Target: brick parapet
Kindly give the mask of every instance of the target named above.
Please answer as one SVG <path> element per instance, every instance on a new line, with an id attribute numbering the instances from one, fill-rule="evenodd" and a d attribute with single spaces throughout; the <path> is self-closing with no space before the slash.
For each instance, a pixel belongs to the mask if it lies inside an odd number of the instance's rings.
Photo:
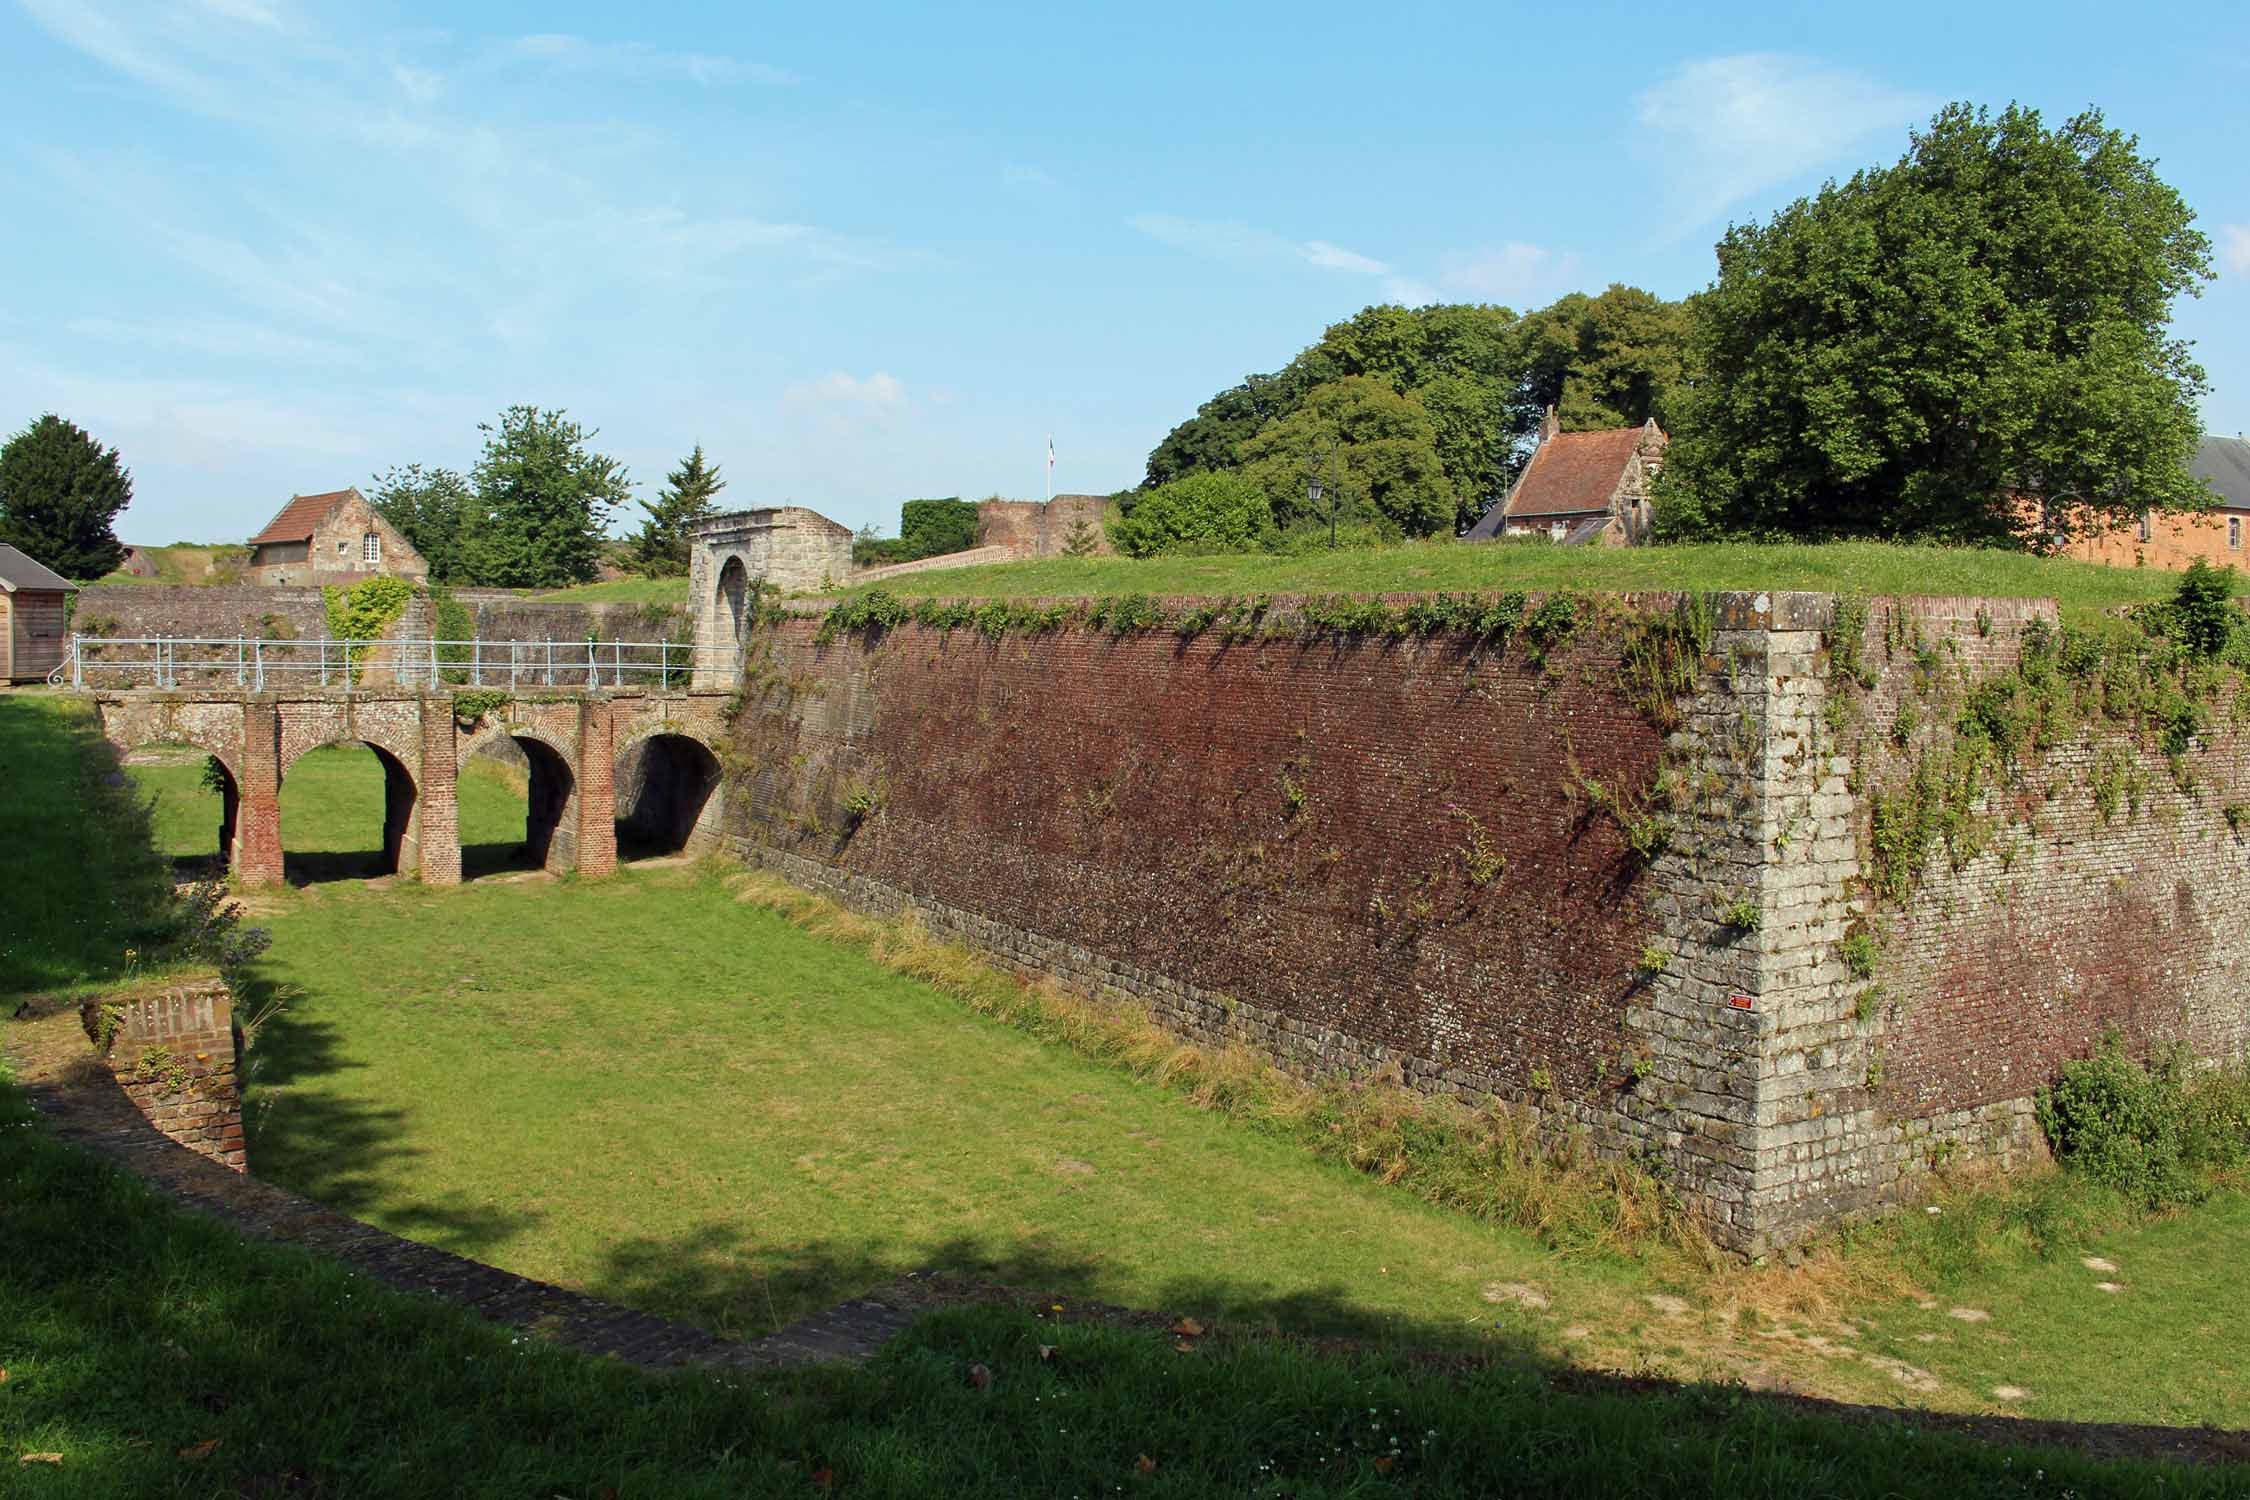
<path id="1" fill-rule="evenodd" d="M 243 1132 L 231 992 L 222 980 L 207 977 L 113 1000 L 89 1002 L 81 1015 L 105 1062 L 132 1103 L 157 1130 L 175 1142 L 238 1171 L 246 1170 L 246 1146 Z"/>

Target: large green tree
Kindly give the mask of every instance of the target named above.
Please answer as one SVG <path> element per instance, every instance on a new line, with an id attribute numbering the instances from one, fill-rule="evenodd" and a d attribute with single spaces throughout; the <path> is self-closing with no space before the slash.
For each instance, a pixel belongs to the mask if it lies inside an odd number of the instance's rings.
<path id="1" fill-rule="evenodd" d="M 1597 298 L 1574 293 L 1546 309 L 1520 318 L 1508 308 L 1488 305 L 1373 306 L 1333 325 L 1278 373 L 1254 376 L 1206 401 L 1194 417 L 1174 428 L 1150 455 L 1145 483 L 1152 488 L 1193 472 L 1239 467 L 1248 442 L 1296 413 L 1316 391 L 1346 378 L 1370 378 L 1418 402 L 1434 432 L 1434 445 L 1455 499 L 1454 528 L 1463 530 L 1503 495 L 1519 469 L 1544 406 L 1558 403 L 1569 428 L 1638 424 L 1660 408 L 1682 379 L 1687 337 L 1683 307 L 1629 287 L 1614 286 Z"/>
<path id="2" fill-rule="evenodd" d="M 569 420 L 564 412 L 517 404 L 504 411 L 496 423 L 480 424 L 486 443 L 472 474 L 477 513 L 462 550 L 466 581 L 493 587 L 554 587 L 592 580 L 597 575 L 603 534 L 611 512 L 629 498 L 630 485 L 622 464 L 588 446 L 597 434 Z"/>
<path id="3" fill-rule="evenodd" d="M 131 501 L 132 483 L 115 447 L 106 448 L 82 429 L 50 412 L 0 445 L 0 540 L 12 544 L 48 568 L 75 580 L 97 579 L 115 570 L 125 551 L 114 532 L 114 519 Z"/>
<path id="4" fill-rule="evenodd" d="M 1425 537 L 1451 527 L 1458 511 L 1458 495 L 1438 453 L 1438 432 L 1420 398 L 1396 391 L 1374 375 L 1352 375 L 1314 387 L 1294 412 L 1247 440 L 1240 449 L 1246 475 L 1266 497 L 1276 524 L 1283 529 L 1328 522 L 1329 497 L 1316 504 L 1308 498 L 1308 480 L 1316 475 L 1328 487 L 1331 450 L 1341 517 L 1389 536 Z"/>
<path id="5" fill-rule="evenodd" d="M 716 510 L 716 494 L 726 486 L 717 465 L 707 463 L 699 442 L 681 465 L 667 475 L 666 484 L 655 500 L 641 502 L 646 516 L 631 545 L 631 563 L 635 570 L 649 576 L 682 576 L 689 571 L 693 526 Z"/>
<path id="6" fill-rule="evenodd" d="M 465 524 L 476 512 L 476 503 L 467 481 L 458 472 L 438 466 L 426 470 L 417 463 L 391 469 L 372 479 L 369 500 L 374 509 L 403 534 L 429 565 L 431 582 L 444 583 L 466 582 L 464 570 Z"/>
<path id="7" fill-rule="evenodd" d="M 2145 509 L 2194 508 L 2201 492 L 2184 467 L 2196 441 L 2203 373 L 2168 327 L 2173 299 L 2210 277 L 2209 246 L 2187 206 L 2128 138 L 2089 111 L 2050 131 L 2035 111 L 2012 106 L 1998 114 L 1957 104 L 1940 112 L 1895 166 L 1862 172 L 1720 241 L 1718 282 L 1698 300 L 1694 323 L 1698 380 L 1684 404 L 1661 489 L 1659 524 L 1675 534 L 1862 535 L 1984 541 L 2025 540 L 2039 510 L 2007 498 L 2029 494 L 2050 502 L 2046 532 L 2115 524 Z"/>
<path id="8" fill-rule="evenodd" d="M 1673 408 L 1688 382 L 1692 328 L 1689 303 L 1669 302 L 1637 288 L 1614 283 L 1597 297 L 1575 292 L 1524 318 L 1515 333 L 1521 381 L 1515 411 L 1526 432 L 1548 405 L 1556 407 L 1565 430 L 1580 431 L 1641 425 L 1652 417 L 1669 430 Z"/>

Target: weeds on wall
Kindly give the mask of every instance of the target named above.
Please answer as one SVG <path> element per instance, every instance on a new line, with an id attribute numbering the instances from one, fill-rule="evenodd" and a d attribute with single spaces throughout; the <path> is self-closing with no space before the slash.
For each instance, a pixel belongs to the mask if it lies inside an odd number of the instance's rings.
<path id="1" fill-rule="evenodd" d="M 1828 638 L 1831 689 L 1827 722 L 1834 748 L 1847 751 L 1871 809 L 1871 837 L 1865 886 L 1876 899 L 1895 906 L 1908 900 L 1941 850 L 1955 871 L 1994 845 L 1996 833 L 2010 821 L 2030 822 L 2005 801 L 2057 747 L 2080 742 L 2095 729 L 2122 730 L 2158 759 L 2181 792 L 2197 793 L 2187 756 L 2211 731 L 2213 709 L 2229 695 L 2242 712 L 2241 673 L 2250 666 L 2250 624 L 2231 600 L 2232 571 L 2198 564 L 2184 575 L 2173 600 L 2135 610 L 2129 632 L 2096 633 L 2031 621 L 2023 632 L 2018 662 L 2011 670 L 1972 683 L 1949 643 L 1930 644 L 1899 600 L 1892 604 L 1881 645 L 1893 658 L 1908 657 L 1915 668 L 1893 722 L 1881 737 L 1866 732 L 1862 695 L 1877 679 L 1863 655 L 1868 613 L 1865 600 L 1840 600 Z M 2148 766 L 2127 748 L 2112 743 L 2096 753 L 2082 789 L 2103 821 L 2139 813 L 2150 783 Z"/>

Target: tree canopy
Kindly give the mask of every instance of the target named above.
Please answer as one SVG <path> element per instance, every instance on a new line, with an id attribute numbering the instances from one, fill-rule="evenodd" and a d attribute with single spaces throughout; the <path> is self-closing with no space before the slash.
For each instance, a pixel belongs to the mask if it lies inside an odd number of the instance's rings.
<path id="1" fill-rule="evenodd" d="M 2210 277 L 2209 245 L 2183 201 L 2128 138 L 2088 111 L 2049 131 L 2036 111 L 2012 106 L 1998 114 L 1957 104 L 1942 110 L 1895 166 L 1864 171 L 1757 224 L 1733 227 L 1719 245 L 1719 279 L 1697 302 L 1692 357 L 1701 373 L 1683 403 L 1660 491 L 1658 523 L 1669 532 L 1992 541 L 2111 525 L 2147 509 L 2194 508 L 2201 492 L 2185 468 L 2200 427 L 2195 405 L 2205 376 L 2167 326 L 2173 299 Z M 2013 494 L 2047 501 L 2045 525 L 2038 506 L 2010 501 Z"/>
<path id="2" fill-rule="evenodd" d="M 517 404 L 504 411 L 496 423 L 480 424 L 486 444 L 471 474 L 478 514 L 462 548 L 466 574 L 474 583 L 506 587 L 559 587 L 596 578 L 605 526 L 612 511 L 630 495 L 626 470 L 615 460 L 588 447 L 597 434 L 569 420 L 564 412 Z"/>
<path id="3" fill-rule="evenodd" d="M 123 559 L 124 549 L 114 533 L 114 518 L 130 503 L 133 483 L 114 446 L 105 450 L 96 438 L 50 412 L 0 445 L 0 540 L 12 544 L 43 565 L 73 580 L 91 580 L 110 574 Z"/>
<path id="4" fill-rule="evenodd" d="M 630 556 L 633 569 L 647 576 L 684 576 L 690 569 L 693 525 L 716 510 L 716 494 L 726 487 L 718 466 L 707 462 L 699 442 L 681 465 L 667 475 L 666 485 L 655 500 L 641 502 L 646 516 L 632 543 Z"/>
<path id="5" fill-rule="evenodd" d="M 1317 475 L 1325 487 L 1330 483 L 1328 453 L 1333 449 L 1337 513 L 1346 520 L 1372 526 L 1386 536 L 1426 537 L 1454 524 L 1459 498 L 1438 451 L 1438 431 L 1420 397 L 1398 392 L 1373 375 L 1354 375 L 1316 385 L 1294 412 L 1260 431 L 1240 446 L 1245 476 L 1265 495 L 1277 526 L 1284 529 L 1328 521 L 1327 497 L 1317 506 L 1308 498 L 1308 480 Z"/>
<path id="6" fill-rule="evenodd" d="M 466 480 L 457 472 L 440 466 L 427 469 L 417 463 L 393 468 L 372 479 L 371 506 L 403 534 L 428 563 L 430 581 L 437 583 L 473 582 L 464 575 L 465 522 L 475 513 L 475 499 Z"/>
<path id="7" fill-rule="evenodd" d="M 1150 455 L 1145 482 L 1155 487 L 1196 471 L 1232 469 L 1248 463 L 1247 444 L 1293 417 L 1327 387 L 1352 378 L 1374 381 L 1418 406 L 1454 507 L 1448 524 L 1463 530 L 1507 491 L 1546 404 L 1560 404 L 1567 427 L 1634 425 L 1662 411 L 1684 379 L 1689 343 L 1684 307 L 1629 287 L 1613 286 L 1595 298 L 1576 293 L 1523 318 L 1506 308 L 1486 305 L 1372 306 L 1333 326 L 1278 373 L 1252 376 L 1205 402 L 1195 416 L 1173 429 Z"/>

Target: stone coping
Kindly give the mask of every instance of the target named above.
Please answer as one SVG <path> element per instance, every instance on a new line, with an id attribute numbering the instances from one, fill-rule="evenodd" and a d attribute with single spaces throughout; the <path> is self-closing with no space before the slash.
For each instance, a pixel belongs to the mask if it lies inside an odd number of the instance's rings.
<path id="1" fill-rule="evenodd" d="M 528 1331 L 577 1352 L 655 1370 L 692 1365 L 756 1370 L 863 1361 L 908 1327 L 921 1310 L 916 1275 L 749 1343 L 727 1340 L 700 1329 L 515 1274 L 389 1233 L 272 1184 L 244 1175 L 164 1138 L 140 1113 L 91 1051 L 73 1006 L 59 1007 L 31 1004 L 6 1031 L 6 1048 L 32 1106 L 55 1138 L 91 1151 L 177 1205 L 220 1221 L 250 1237 L 313 1251 L 398 1290 L 437 1297 L 499 1324 Z"/>

